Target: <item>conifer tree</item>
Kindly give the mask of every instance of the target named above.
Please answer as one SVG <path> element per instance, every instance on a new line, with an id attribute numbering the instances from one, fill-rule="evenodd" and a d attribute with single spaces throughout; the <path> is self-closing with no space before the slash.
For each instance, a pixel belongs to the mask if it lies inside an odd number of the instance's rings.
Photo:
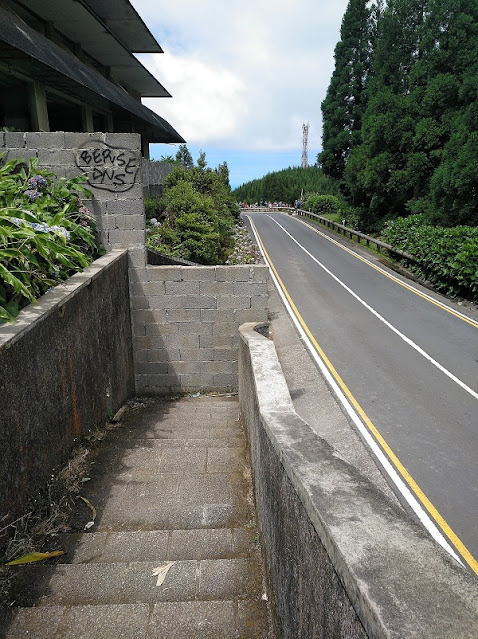
<path id="1" fill-rule="evenodd" d="M 427 83 L 422 102 L 423 117 L 433 119 L 435 131 L 440 134 L 442 145 L 436 144 L 430 153 L 434 160 L 434 170 L 431 177 L 429 197 L 424 201 L 423 208 L 431 221 L 445 226 L 468 225 L 478 225 L 478 207 L 477 202 L 478 182 L 478 5 L 474 0 L 430 0 L 430 10 L 425 45 L 428 72 L 432 70 L 432 79 Z"/>
<path id="2" fill-rule="evenodd" d="M 412 83 L 412 69 L 422 53 L 420 47 L 428 0 L 390 0 L 380 19 L 379 30 L 367 92 L 367 106 L 362 120 L 361 143 L 353 149 L 345 171 L 346 189 L 352 203 L 360 209 L 365 228 L 375 228 L 382 217 L 401 215 L 405 212 L 405 205 L 415 194 L 423 172 L 427 170 L 421 156 L 410 156 L 415 127 L 416 114 L 413 110 L 411 97 Z"/>
<path id="3" fill-rule="evenodd" d="M 181 144 L 176 154 L 176 162 L 183 165 L 184 167 L 188 169 L 193 167 L 193 159 L 191 154 L 186 144 Z"/>
<path id="4" fill-rule="evenodd" d="M 324 100 L 321 106 L 323 117 L 323 149 L 317 159 L 326 174 L 335 178 L 342 178 L 351 148 L 359 143 L 364 103 L 364 90 L 369 71 L 374 42 L 376 15 L 380 8 L 376 5 L 370 8 L 367 0 L 350 0 L 342 21 L 341 32 L 341 39 L 337 44 L 335 50 L 335 68 Z"/>
<path id="5" fill-rule="evenodd" d="M 367 87 L 367 105 L 362 124 L 362 142 L 352 150 L 345 172 L 346 191 L 352 204 L 360 208 L 363 228 L 378 228 L 383 218 L 422 212 L 434 223 L 453 225 L 463 223 L 476 224 L 477 152 L 478 24 L 477 20 L 478 6 L 474 0 L 390 0 L 381 21 L 370 81 Z"/>

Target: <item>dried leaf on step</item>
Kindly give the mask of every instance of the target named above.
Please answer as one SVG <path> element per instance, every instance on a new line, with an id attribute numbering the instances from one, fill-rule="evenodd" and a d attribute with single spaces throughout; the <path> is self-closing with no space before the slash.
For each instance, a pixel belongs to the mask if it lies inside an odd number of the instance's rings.
<path id="1" fill-rule="evenodd" d="M 53 552 L 40 553 L 42 552 L 37 552 L 25 555 L 17 559 L 11 561 L 6 564 L 7 566 L 24 564 L 36 562 L 40 561 L 65 554 L 65 551 L 51 551 Z"/>
<path id="2" fill-rule="evenodd" d="M 118 410 L 114 416 L 111 421 L 114 423 L 120 422 L 122 418 L 128 407 L 126 406 L 128 405 L 124 405 Z"/>
<path id="3" fill-rule="evenodd" d="M 174 562 L 169 562 L 163 566 L 155 568 L 153 571 L 152 576 L 156 576 L 158 577 L 156 585 L 160 587 L 163 583 L 169 570 L 176 562 L 172 561 Z"/>
<path id="4" fill-rule="evenodd" d="M 93 521 L 96 517 L 96 509 L 91 503 L 89 500 L 81 496 L 80 495 L 80 499 L 84 501 L 89 508 L 91 509 Z"/>

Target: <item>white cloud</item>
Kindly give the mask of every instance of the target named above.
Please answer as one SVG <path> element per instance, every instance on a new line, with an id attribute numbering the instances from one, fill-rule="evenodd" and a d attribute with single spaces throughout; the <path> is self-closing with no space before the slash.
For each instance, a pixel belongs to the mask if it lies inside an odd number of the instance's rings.
<path id="1" fill-rule="evenodd" d="M 173 96 L 172 100 L 145 99 L 144 103 L 150 108 L 157 111 L 176 128 L 187 141 L 192 143 L 213 142 L 232 139 L 240 134 L 239 123 L 248 104 L 244 97 L 246 88 L 240 76 L 219 64 L 207 64 L 193 54 L 174 55 L 170 54 L 162 54 L 159 62 L 156 55 L 154 62 L 147 65 L 155 76 L 159 78 Z"/>
<path id="2" fill-rule="evenodd" d="M 146 104 L 168 120 L 188 142 L 242 149 L 280 150 L 300 148 L 302 143 L 302 122 L 310 122 L 310 145 L 320 147 L 321 117 L 320 104 L 324 97 L 334 65 L 333 54 L 347 0 L 243 0 L 239 3 L 230 3 L 223 0 L 182 0 L 160 3 L 156 0 L 131 0 L 133 4 L 166 52 L 161 55 L 144 55 L 139 58 L 172 94 L 174 99 L 146 100 Z"/>

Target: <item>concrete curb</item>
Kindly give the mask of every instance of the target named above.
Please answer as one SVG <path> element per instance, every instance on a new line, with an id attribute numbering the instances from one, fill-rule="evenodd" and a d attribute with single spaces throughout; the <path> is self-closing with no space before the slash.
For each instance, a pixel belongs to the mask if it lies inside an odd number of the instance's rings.
<path id="1" fill-rule="evenodd" d="M 255 330 L 259 325 L 250 323 L 240 326 L 240 397 L 241 411 L 248 432 L 256 489 L 257 508 L 277 611 L 284 637 L 304 638 L 329 636 L 389 638 L 471 638 L 475 636 L 478 617 L 478 590 L 475 578 L 459 566 L 405 513 L 390 500 L 354 467 L 344 460 L 327 442 L 316 435 L 294 410 L 273 343 Z M 331 589 L 324 579 L 334 583 Z"/>

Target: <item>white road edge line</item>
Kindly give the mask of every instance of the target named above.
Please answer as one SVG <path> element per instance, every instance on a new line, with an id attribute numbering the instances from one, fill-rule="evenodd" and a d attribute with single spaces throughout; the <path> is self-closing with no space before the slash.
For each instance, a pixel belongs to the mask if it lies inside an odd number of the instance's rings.
<path id="1" fill-rule="evenodd" d="M 438 369 L 468 393 L 476 399 L 478 399 L 478 393 L 471 388 L 433 358 L 414 342 L 396 328 L 353 291 L 316 258 L 303 246 L 276 220 L 271 215 L 266 215 L 273 221 L 313 260 L 330 276 L 370 312 L 383 323 L 406 343 Z"/>
<path id="2" fill-rule="evenodd" d="M 383 274 L 387 277 L 431 302 L 435 305 L 450 312 L 468 322 L 478 327 L 478 321 L 477 321 L 461 312 L 436 299 L 423 291 L 418 290 L 416 287 L 408 283 L 405 283 L 400 279 L 391 273 L 362 256 L 321 231 L 310 224 L 307 224 L 307 220 L 299 219 L 297 220 L 322 237 L 355 257 Z"/>
<path id="3" fill-rule="evenodd" d="M 292 320 L 311 355 L 347 413 L 390 478 L 393 483 L 425 528 L 436 542 L 454 558 L 458 563 L 464 567 L 463 563 L 435 524 L 412 493 L 374 439 L 340 388 L 320 356 L 317 352 L 298 320 L 289 303 L 262 249 L 255 227 L 251 218 L 247 216 L 250 220 L 253 232 L 264 259 L 269 268 L 270 274 L 276 288 Z"/>

